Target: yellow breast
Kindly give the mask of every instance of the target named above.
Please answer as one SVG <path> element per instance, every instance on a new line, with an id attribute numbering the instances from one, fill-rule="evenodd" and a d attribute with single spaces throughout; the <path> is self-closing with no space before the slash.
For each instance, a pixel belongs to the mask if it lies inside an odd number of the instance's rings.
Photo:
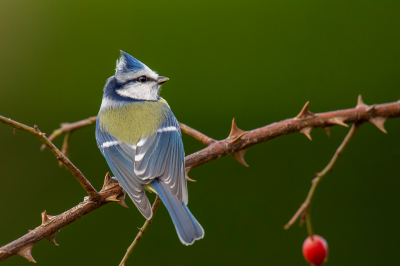
<path id="1" fill-rule="evenodd" d="M 155 133 L 165 119 L 167 119 L 169 115 L 169 107 L 167 103 L 164 99 L 160 98 L 160 100 L 154 102 L 150 101 L 137 102 L 124 105 L 118 108 L 110 109 L 99 112 L 100 127 L 102 131 L 104 130 L 122 142 L 136 145 L 140 137 L 147 137 Z"/>

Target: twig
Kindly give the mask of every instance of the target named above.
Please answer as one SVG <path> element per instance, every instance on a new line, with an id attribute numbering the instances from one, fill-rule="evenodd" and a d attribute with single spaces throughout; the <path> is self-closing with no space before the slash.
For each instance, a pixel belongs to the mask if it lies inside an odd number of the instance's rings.
<path id="1" fill-rule="evenodd" d="M 95 199 L 99 197 L 98 193 L 90 183 L 84 176 L 76 166 L 74 166 L 70 160 L 56 147 L 54 145 L 45 135 L 45 133 L 41 133 L 37 126 L 33 128 L 7 118 L 0 116 L 0 122 L 10 125 L 15 128 L 25 131 L 33 135 L 39 139 L 56 157 L 60 161 L 65 165 L 68 170 L 75 176 L 78 181 L 86 191 L 91 199 Z"/>
<path id="2" fill-rule="evenodd" d="M 313 236 L 313 232 L 311 222 L 310 212 L 308 210 L 305 215 L 305 218 L 307 227 L 308 235 L 312 237 Z"/>
<path id="3" fill-rule="evenodd" d="M 69 146 L 70 136 L 71 138 L 71 132 L 67 132 L 65 135 L 63 143 L 61 152 L 68 158 L 69 158 L 68 154 Z M 60 161 L 59 160 L 59 164 L 60 168 L 62 166 L 62 162 Z"/>
<path id="4" fill-rule="evenodd" d="M 317 175 L 312 181 L 312 185 L 305 201 L 290 220 L 284 227 L 285 229 L 289 229 L 291 225 L 293 225 L 300 216 L 304 213 L 306 221 L 308 232 L 310 236 L 313 234 L 312 231 L 309 210 L 309 208 L 317 186 L 322 179 L 328 174 L 328 172 L 332 171 L 340 156 L 343 152 L 345 148 L 349 143 L 352 138 L 355 134 L 361 124 L 353 124 L 351 128 L 341 144 L 336 151 L 334 155 L 326 167 L 319 173 Z"/>
<path id="5" fill-rule="evenodd" d="M 94 117 L 90 117 L 86 119 L 72 123 L 62 123 L 60 128 L 53 131 L 53 133 L 49 136 L 48 140 L 52 141 L 57 137 L 63 134 L 68 132 L 71 133 L 77 129 L 79 129 L 93 124 L 96 122 L 97 118 L 95 115 Z M 45 149 L 47 147 L 44 145 L 42 145 L 41 150 Z"/>
<path id="6" fill-rule="evenodd" d="M 185 166 L 187 170 L 229 154 L 234 155 L 236 159 L 243 159 L 244 151 L 251 146 L 271 139 L 280 136 L 301 131 L 306 128 L 322 127 L 324 128 L 336 125 L 343 125 L 344 122 L 349 123 L 359 123 L 370 121 L 382 130 L 384 121 L 389 118 L 400 117 L 400 101 L 392 103 L 369 106 L 363 104 L 360 97 L 356 108 L 344 110 L 315 114 L 310 113 L 307 108 L 307 104 L 296 118 L 289 119 L 247 132 L 238 129 L 233 121 L 230 135 L 226 139 L 214 142 L 204 149 L 190 155 L 185 158 Z M 69 224 L 71 220 L 56 219 L 52 220 L 53 227 L 46 227 L 46 234 L 43 234 L 40 226 L 24 236 L 0 248 L 0 261 L 13 255 L 18 254 L 27 254 L 23 252 L 40 240 L 56 233 L 61 229 Z M 11 125 L 15 128 L 20 129 L 25 126 L 26 130 L 37 137 L 50 148 L 52 152 L 57 151 L 64 157 L 47 138 L 38 135 L 38 133 L 31 128 L 15 122 L 11 123 L 8 119 L 0 116 L 0 122 Z M 105 191 L 100 191 L 100 197 L 96 200 L 90 201 L 92 205 L 98 206 L 104 197 L 111 201 L 118 200 L 118 195 L 113 192 Z M 97 208 L 83 208 L 78 205 L 71 210 L 74 214 L 75 220 L 79 218 L 83 215 Z M 114 190 L 121 192 L 121 188 L 118 185 Z M 90 118 L 92 122 L 95 118 Z"/>
<path id="7" fill-rule="evenodd" d="M 131 254 L 133 250 L 136 246 L 137 244 L 143 236 L 144 234 L 150 226 L 153 220 L 154 216 L 161 201 L 160 197 L 157 195 L 154 203 L 152 207 L 153 216 L 152 216 L 150 220 L 146 220 L 142 228 L 139 228 L 139 231 L 136 237 L 132 243 L 129 247 L 119 266 L 125 266 L 126 261 L 127 261 Z"/>
<path id="8" fill-rule="evenodd" d="M 184 124 L 179 122 L 179 125 L 182 132 L 188 135 L 201 142 L 207 146 L 216 141 L 216 140 L 213 139 L 194 129 Z"/>

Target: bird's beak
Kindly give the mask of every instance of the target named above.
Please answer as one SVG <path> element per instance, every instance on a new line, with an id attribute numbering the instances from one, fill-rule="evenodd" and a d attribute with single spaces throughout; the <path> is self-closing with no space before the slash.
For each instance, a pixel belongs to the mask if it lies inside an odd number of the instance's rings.
<path id="1" fill-rule="evenodd" d="M 170 79 L 168 78 L 163 76 L 159 76 L 157 80 L 158 85 L 160 85 L 168 81 Z"/>

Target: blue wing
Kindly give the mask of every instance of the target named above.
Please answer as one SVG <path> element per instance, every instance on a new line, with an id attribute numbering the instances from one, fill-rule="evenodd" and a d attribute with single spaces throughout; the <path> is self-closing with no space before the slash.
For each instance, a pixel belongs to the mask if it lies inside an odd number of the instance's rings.
<path id="1" fill-rule="evenodd" d="M 138 178 L 144 181 L 151 180 L 157 178 L 165 184 L 172 194 L 176 196 L 180 202 L 188 203 L 187 183 L 185 178 L 184 151 L 179 124 L 171 111 L 168 118 L 164 121 L 155 134 L 147 138 L 142 138 L 138 141 L 135 152 L 134 172 Z"/>
<path id="2" fill-rule="evenodd" d="M 146 219 L 150 219 L 152 216 L 152 211 L 150 203 L 144 191 L 142 182 L 133 174 L 134 154 L 134 149 L 119 141 L 114 137 L 103 130 L 100 130 L 99 122 L 96 123 L 96 136 L 97 144 L 105 158 L 111 170 L 116 177 L 119 183 L 128 194 L 136 206 Z"/>

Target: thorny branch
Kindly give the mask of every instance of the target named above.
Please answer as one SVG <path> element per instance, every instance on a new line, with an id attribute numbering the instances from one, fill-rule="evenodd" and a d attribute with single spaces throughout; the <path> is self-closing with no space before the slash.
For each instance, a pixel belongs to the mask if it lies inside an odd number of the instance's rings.
<path id="1" fill-rule="evenodd" d="M 247 166 L 243 158 L 245 151 L 250 147 L 259 143 L 284 135 L 296 132 L 301 132 L 311 139 L 310 133 L 311 129 L 321 127 L 328 133 L 331 126 L 337 125 L 348 126 L 344 123 L 351 123 L 358 124 L 370 121 L 386 134 L 383 124 L 389 118 L 400 117 L 400 101 L 389 103 L 369 106 L 365 105 L 359 96 L 358 105 L 354 108 L 316 114 L 308 112 L 308 102 L 296 117 L 249 131 L 239 130 L 233 119 L 231 131 L 228 137 L 224 140 L 216 141 L 193 129 L 180 123 L 182 131 L 209 146 L 186 157 L 185 162 L 186 172 L 193 168 L 226 155 L 231 154 L 243 165 Z M 95 123 L 96 117 L 69 124 L 64 124 L 47 139 L 38 129 L 29 127 L 1 116 L 0 121 L 17 129 L 21 129 L 30 133 L 38 138 L 69 169 L 88 192 L 90 196 L 73 208 L 57 216 L 48 216 L 46 212 L 42 213 L 42 224 L 22 237 L 0 248 L 0 261 L 16 254 L 20 255 L 32 261 L 31 251 L 34 244 L 45 238 L 54 243 L 55 234 L 61 229 L 86 214 L 104 205 L 110 201 L 116 201 L 125 207 L 124 194 L 118 183 L 107 174 L 103 188 L 98 194 L 96 191 L 79 171 L 50 141 L 63 133 L 70 133 L 79 128 Z"/>
<path id="2" fill-rule="evenodd" d="M 353 137 L 361 124 L 357 123 L 358 124 L 353 124 L 350 130 L 337 150 L 331 160 L 325 168 L 321 172 L 317 173 L 317 175 L 312 181 L 312 185 L 310 189 L 306 199 L 299 209 L 291 219 L 284 227 L 285 229 L 289 229 L 290 226 L 294 224 L 299 217 L 303 219 L 307 219 L 307 226 L 308 232 L 310 236 L 313 234 L 312 231 L 309 214 L 309 208 L 317 186 L 322 179 L 331 171 L 332 171 L 340 156 L 343 152 L 345 147 L 349 144 L 350 141 Z"/>

